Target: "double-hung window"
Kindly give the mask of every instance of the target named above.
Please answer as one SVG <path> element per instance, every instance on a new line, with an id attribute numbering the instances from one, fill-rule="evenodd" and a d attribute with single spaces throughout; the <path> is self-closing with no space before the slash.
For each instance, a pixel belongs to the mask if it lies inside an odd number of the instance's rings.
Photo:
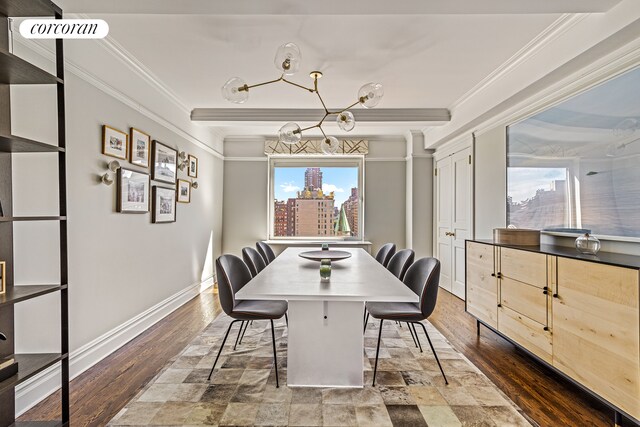
<path id="1" fill-rule="evenodd" d="M 297 157 L 269 156 L 269 239 L 363 240 L 364 232 L 364 160 L 362 156 L 319 156 L 306 155 Z"/>

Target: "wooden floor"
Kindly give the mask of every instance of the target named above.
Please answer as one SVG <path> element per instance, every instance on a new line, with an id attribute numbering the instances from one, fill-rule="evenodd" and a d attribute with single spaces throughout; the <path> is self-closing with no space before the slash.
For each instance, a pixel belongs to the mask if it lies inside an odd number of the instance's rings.
<path id="1" fill-rule="evenodd" d="M 464 302 L 444 291 L 440 291 L 437 309 L 430 320 L 456 348 L 464 354 L 519 406 L 530 419 L 542 426 L 612 426 L 613 413 L 596 400 L 590 397 L 486 328 L 482 328 L 480 338 L 476 334 L 476 321 L 464 312 Z M 87 371 L 71 382 L 71 426 L 104 426 L 149 381 L 154 377 L 170 358 L 179 353 L 221 311 L 216 297 L 209 291 L 192 300 L 150 329 Z M 59 415 L 59 396 L 53 395 L 25 414 L 20 420 L 41 420 L 52 419 Z"/>

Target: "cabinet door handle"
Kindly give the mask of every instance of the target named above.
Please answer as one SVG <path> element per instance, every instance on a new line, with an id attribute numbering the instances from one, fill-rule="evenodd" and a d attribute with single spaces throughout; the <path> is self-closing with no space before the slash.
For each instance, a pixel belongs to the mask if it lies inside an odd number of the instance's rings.
<path id="1" fill-rule="evenodd" d="M 547 327 L 546 325 L 543 329 L 544 331 L 548 331 L 549 329 L 548 325 Z"/>
<path id="2" fill-rule="evenodd" d="M 497 274 L 497 278 L 502 278 L 502 275 L 499 271 Z"/>
<path id="3" fill-rule="evenodd" d="M 495 273 L 491 273 L 491 277 L 496 277 L 496 274 Z"/>
<path id="4" fill-rule="evenodd" d="M 555 292 L 552 296 L 554 297 L 552 298 L 559 298 L 559 295 L 556 293 Z"/>
<path id="5" fill-rule="evenodd" d="M 500 304 L 496 305 L 499 307 L 502 307 L 502 305 Z"/>
<path id="6" fill-rule="evenodd" d="M 548 291 L 547 290 L 543 290 L 543 294 L 546 295 L 548 294 Z"/>

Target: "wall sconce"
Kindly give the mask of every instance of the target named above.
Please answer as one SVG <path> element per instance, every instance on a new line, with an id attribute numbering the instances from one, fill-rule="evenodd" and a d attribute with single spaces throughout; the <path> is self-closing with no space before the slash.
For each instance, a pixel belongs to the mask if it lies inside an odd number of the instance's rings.
<path id="1" fill-rule="evenodd" d="M 108 186 L 112 185 L 114 181 L 109 172 L 105 172 L 101 177 L 101 182 L 106 185 Z M 119 162 L 117 160 L 113 160 L 108 163 L 107 166 L 108 171 L 110 171 L 115 173 L 121 167 Z"/>
<path id="2" fill-rule="evenodd" d="M 187 154 L 184 150 L 179 153 L 179 157 L 181 161 L 179 162 L 178 167 L 183 172 L 188 165 Z"/>
<path id="3" fill-rule="evenodd" d="M 198 183 L 197 181 L 193 181 L 192 179 L 191 183 L 191 187 L 194 189 L 197 189 L 198 187 Z"/>

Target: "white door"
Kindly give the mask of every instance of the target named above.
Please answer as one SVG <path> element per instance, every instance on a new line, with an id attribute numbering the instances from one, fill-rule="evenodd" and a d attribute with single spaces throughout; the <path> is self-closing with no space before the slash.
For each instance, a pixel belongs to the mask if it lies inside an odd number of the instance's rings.
<path id="1" fill-rule="evenodd" d="M 451 271 L 452 293 L 465 300 L 465 240 L 472 237 L 470 232 L 471 228 L 472 177 L 471 158 L 471 147 L 455 154 L 451 157 L 452 164 L 453 188 L 454 197 L 453 198 L 451 229 L 452 236 Z"/>
<path id="2" fill-rule="evenodd" d="M 436 257 L 441 261 L 441 269 L 440 286 L 449 291 L 460 298 L 465 299 L 465 240 L 472 237 L 472 183 L 471 148 L 469 147 L 444 158 L 436 162 L 436 239 Z"/>
<path id="3" fill-rule="evenodd" d="M 452 225 L 453 187 L 453 174 L 451 156 L 441 160 L 436 163 L 436 190 L 438 201 L 436 218 L 437 240 L 436 257 L 440 260 L 441 266 L 440 286 L 451 292 L 452 290 L 452 280 L 451 271 L 452 261 L 451 257 L 452 249 L 452 239 L 450 236 Z"/>

